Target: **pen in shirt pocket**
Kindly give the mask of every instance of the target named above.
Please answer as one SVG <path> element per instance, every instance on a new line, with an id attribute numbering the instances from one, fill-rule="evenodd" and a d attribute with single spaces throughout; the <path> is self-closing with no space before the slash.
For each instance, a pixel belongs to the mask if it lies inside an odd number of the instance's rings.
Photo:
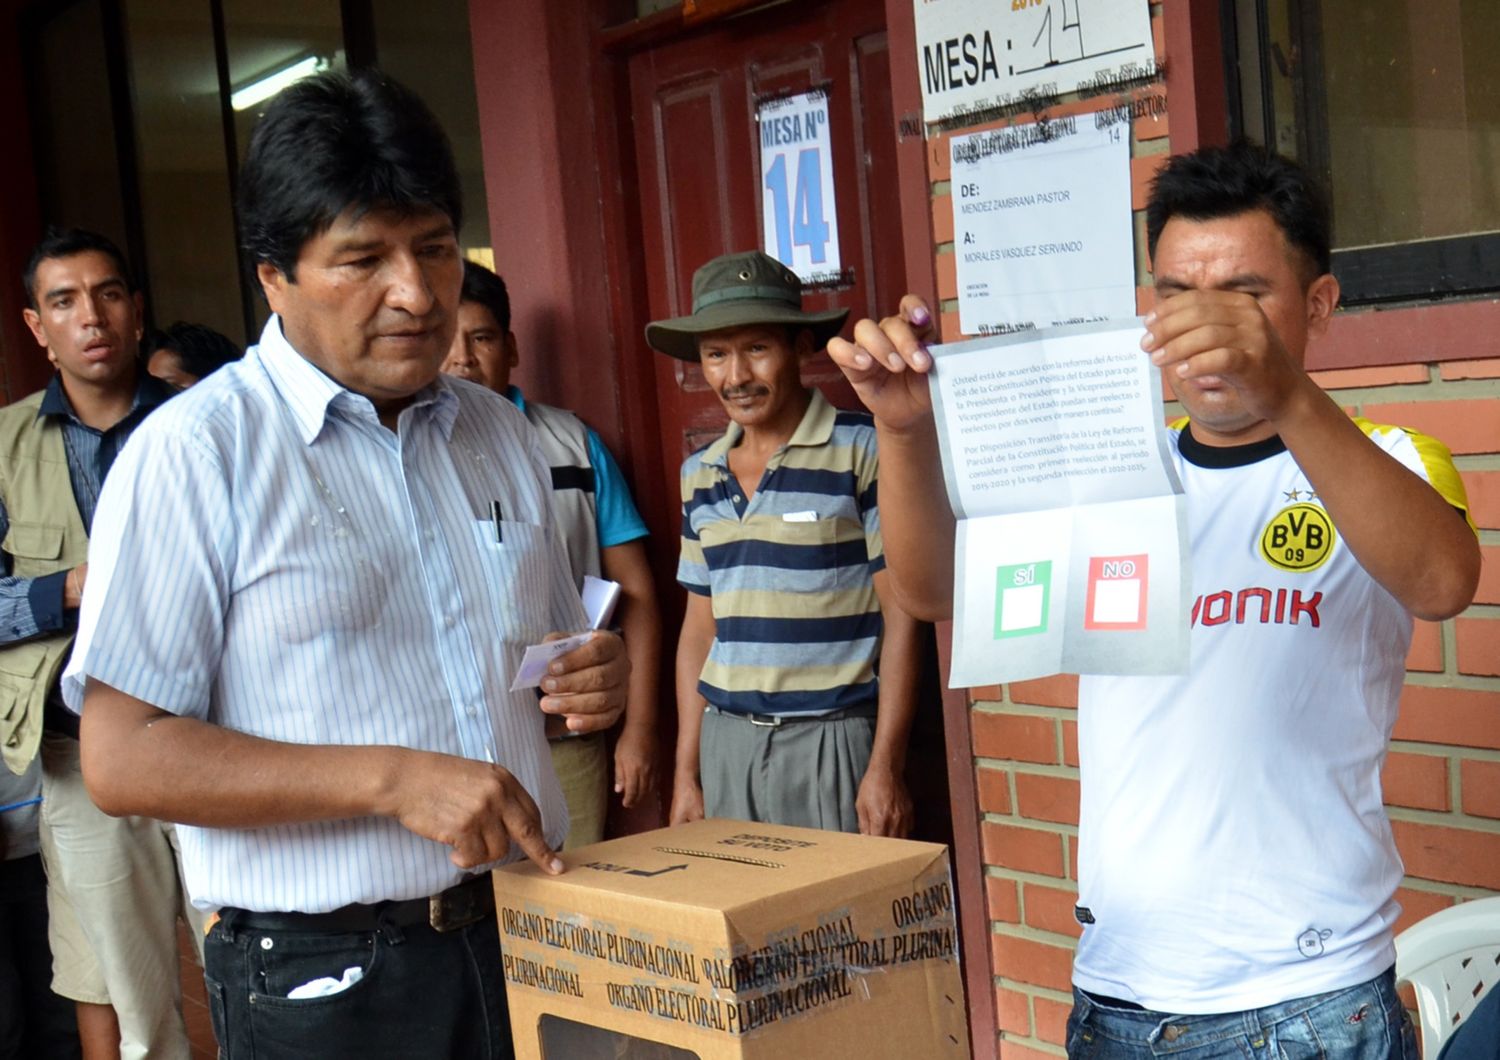
<path id="1" fill-rule="evenodd" d="M 501 506 L 498 500 L 491 501 L 491 515 L 496 543 L 503 543 L 503 518 Z"/>

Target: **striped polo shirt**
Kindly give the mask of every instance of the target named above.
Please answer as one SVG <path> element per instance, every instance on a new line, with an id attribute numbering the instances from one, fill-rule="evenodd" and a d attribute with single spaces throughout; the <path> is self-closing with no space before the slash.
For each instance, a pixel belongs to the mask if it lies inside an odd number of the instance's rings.
<path id="1" fill-rule="evenodd" d="M 734 423 L 723 437 L 684 461 L 681 474 L 683 525 L 678 580 L 688 591 L 711 597 L 716 633 L 697 688 L 710 704 L 724 709 L 769 715 L 818 715 L 875 701 L 878 692 L 876 675 L 883 625 L 872 576 L 885 567 L 876 502 L 878 463 L 874 425 L 869 414 L 837 410 L 815 389 L 809 406 L 793 436 L 770 460 L 755 495 L 747 500 L 729 467 L 728 454 L 744 434 Z"/>

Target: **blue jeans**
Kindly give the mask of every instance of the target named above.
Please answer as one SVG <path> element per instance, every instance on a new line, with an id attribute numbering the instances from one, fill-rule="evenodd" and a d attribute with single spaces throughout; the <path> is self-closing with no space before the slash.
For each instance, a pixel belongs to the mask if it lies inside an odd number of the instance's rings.
<path id="1" fill-rule="evenodd" d="M 1067 1053 L 1072 1060 L 1087 1058 L 1140 1060 L 1168 1055 L 1185 1060 L 1214 1060 L 1231 1057 L 1246 1060 L 1296 1060 L 1300 1058 L 1329 1058 L 1333 1060 L 1418 1060 L 1415 1030 L 1397 995 L 1393 969 L 1361 985 L 1343 990 L 1288 1001 L 1257 1010 L 1213 1015 L 1180 1015 L 1116 1007 L 1074 988 L 1075 1005 L 1067 1026 Z"/>
<path id="2" fill-rule="evenodd" d="M 1500 1055 L 1500 987 L 1494 987 L 1484 996 L 1476 1007 L 1463 1021 L 1441 1050 L 1438 1060 L 1493 1060 Z"/>

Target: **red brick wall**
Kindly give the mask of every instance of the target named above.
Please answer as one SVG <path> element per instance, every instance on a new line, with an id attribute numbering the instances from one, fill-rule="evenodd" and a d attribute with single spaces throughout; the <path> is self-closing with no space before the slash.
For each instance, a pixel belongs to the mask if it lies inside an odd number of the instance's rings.
<path id="1" fill-rule="evenodd" d="M 1474 347 L 1440 339 L 1410 353 L 1419 363 L 1318 372 L 1314 376 L 1344 407 L 1376 421 L 1415 427 L 1441 439 L 1453 449 L 1479 523 L 1486 562 L 1476 605 L 1458 619 L 1438 624 L 1417 623 L 1398 723 L 1383 778 L 1389 812 L 1406 866 L 1401 926 L 1461 900 L 1500 891 L 1500 401 L 1500 360 L 1447 360 L 1474 355 Z M 989 953 L 1004 1060 L 1060 1055 L 1070 1000 L 1071 958 L 1080 930 L 1074 921 L 1078 804 L 1076 677 L 1060 677 L 971 691 L 973 752 L 990 927 Z M 949 136 L 931 136 L 927 150 L 943 340 L 959 339 L 949 176 Z M 1140 211 L 1149 180 L 1171 148 L 1166 117 L 1134 122 L 1132 176 L 1134 207 Z M 1101 108 L 1114 100 L 1063 102 L 1050 116 Z M 1494 332 L 1468 341 L 1493 343 L 1500 332 L 1500 304 L 1495 304 Z M 1141 284 L 1149 284 L 1144 247 L 1137 245 Z M 1162 50 L 1160 6 L 1153 7 L 1158 53 Z"/>

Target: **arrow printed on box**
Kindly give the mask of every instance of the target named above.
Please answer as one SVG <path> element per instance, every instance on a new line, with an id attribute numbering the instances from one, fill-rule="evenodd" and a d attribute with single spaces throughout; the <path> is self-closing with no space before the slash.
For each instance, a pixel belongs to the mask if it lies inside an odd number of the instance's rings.
<path id="1" fill-rule="evenodd" d="M 686 864 L 679 864 L 652 871 L 637 869 L 627 869 L 625 874 L 644 877 L 653 877 L 678 870 L 685 870 L 689 866 Z"/>

